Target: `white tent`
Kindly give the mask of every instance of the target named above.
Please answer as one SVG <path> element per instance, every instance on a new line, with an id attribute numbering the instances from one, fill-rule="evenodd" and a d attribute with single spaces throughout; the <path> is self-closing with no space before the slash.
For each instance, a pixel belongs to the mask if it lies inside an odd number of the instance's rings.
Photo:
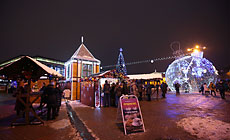
<path id="1" fill-rule="evenodd" d="M 144 80 L 151 79 L 161 78 L 162 80 L 163 76 L 162 78 L 162 73 L 158 72 L 152 72 L 154 73 L 146 74 L 141 74 L 127 75 L 130 79 L 146 79 Z"/>

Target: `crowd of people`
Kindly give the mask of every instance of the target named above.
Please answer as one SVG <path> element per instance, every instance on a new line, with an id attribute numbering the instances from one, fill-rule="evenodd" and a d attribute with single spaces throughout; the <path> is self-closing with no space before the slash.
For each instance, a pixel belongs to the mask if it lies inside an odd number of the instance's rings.
<path id="1" fill-rule="evenodd" d="M 159 83 L 161 82 L 155 82 L 157 83 L 153 85 L 148 82 L 145 85 L 142 81 L 138 80 L 136 81 L 130 81 L 126 82 L 124 81 L 120 83 L 114 83 L 110 84 L 106 80 L 102 91 L 103 101 L 103 105 L 104 107 L 113 106 L 118 106 L 119 98 L 123 95 L 134 95 L 141 101 L 144 99 L 148 101 L 151 101 L 151 96 L 155 94 L 156 99 L 159 99 L 159 91 L 161 91 L 161 98 L 165 98 L 167 96 L 165 96 L 167 92 L 168 86 L 165 82 Z M 230 86 L 229 82 L 221 80 L 215 84 L 212 81 L 208 86 L 206 83 L 202 84 L 200 88 L 200 92 L 205 95 L 208 95 L 217 96 L 216 92 L 219 92 L 222 99 L 225 99 L 225 92 L 230 90 Z M 180 95 L 180 89 L 181 85 L 178 83 L 174 83 L 174 87 L 176 91 L 176 95 Z"/>
<path id="2" fill-rule="evenodd" d="M 117 107 L 118 106 L 119 98 L 123 95 L 134 95 L 139 99 L 137 100 L 141 101 L 144 99 L 148 100 L 146 101 L 151 101 L 151 96 L 154 94 L 156 94 L 156 99 L 157 99 L 161 98 L 159 96 L 160 89 L 162 98 L 163 98 L 167 97 L 165 96 L 167 92 L 168 86 L 165 82 L 160 83 L 159 81 L 154 85 L 147 82 L 147 84 L 143 84 L 143 82 L 141 81 L 127 81 L 129 82 L 124 81 L 119 83 L 120 82 L 109 84 L 106 80 L 104 86 L 102 90 L 103 102 L 103 106 L 106 107 L 113 106 Z"/>
<path id="3" fill-rule="evenodd" d="M 123 95 L 135 95 L 138 99 L 140 101 L 144 100 L 151 101 L 153 94 L 157 100 L 160 98 L 166 98 L 167 88 L 168 90 L 168 85 L 164 82 L 156 81 L 155 84 L 150 84 L 149 80 L 144 85 L 144 82 L 140 80 L 132 81 L 126 81 L 109 84 L 106 80 L 101 92 L 102 92 L 103 106 L 106 107 L 112 106 L 116 107 L 118 106 L 119 98 Z M 39 109 L 47 108 L 47 120 L 54 119 L 58 116 L 61 105 L 62 98 L 64 98 L 67 103 L 70 99 L 71 93 L 70 89 L 66 88 L 62 89 L 59 83 L 55 84 L 51 83 L 46 86 L 44 82 L 42 88 L 40 89 L 41 97 Z M 206 83 L 202 84 L 200 88 L 200 92 L 204 95 L 209 96 L 207 95 L 217 96 L 217 92 L 219 92 L 222 99 L 225 99 L 225 92 L 230 90 L 230 84 L 226 81 L 221 80 L 215 84 L 211 82 L 208 86 Z M 25 84 L 24 87 L 21 86 L 17 88 L 16 94 L 24 94 L 31 93 L 31 90 L 28 85 L 29 84 Z M 16 101 L 15 108 L 18 116 L 25 108 L 22 102 L 17 99 Z M 174 86 L 176 91 L 176 95 L 180 94 L 180 84 L 175 82 Z M 26 103 L 26 98 L 22 97 L 21 99 Z"/>
<path id="4" fill-rule="evenodd" d="M 59 111 L 61 106 L 62 98 L 64 97 L 66 101 L 70 100 L 70 89 L 66 88 L 63 90 L 60 85 L 59 83 L 56 83 L 55 87 L 53 83 L 51 83 L 46 86 L 44 82 L 43 85 L 43 86 L 40 90 L 41 96 L 40 108 L 43 108 L 46 104 L 47 112 L 47 120 L 54 119 L 55 119 L 55 117 L 59 115 Z"/>
<path id="5" fill-rule="evenodd" d="M 209 85 L 207 85 L 207 83 L 202 84 L 200 88 L 200 93 L 201 91 L 202 95 L 204 95 L 208 96 L 210 94 L 212 96 L 216 96 L 217 94 L 215 93 L 219 92 L 222 99 L 225 99 L 225 92 L 230 90 L 230 86 L 229 82 L 222 80 L 221 80 L 215 84 L 212 82 L 211 81 Z"/>

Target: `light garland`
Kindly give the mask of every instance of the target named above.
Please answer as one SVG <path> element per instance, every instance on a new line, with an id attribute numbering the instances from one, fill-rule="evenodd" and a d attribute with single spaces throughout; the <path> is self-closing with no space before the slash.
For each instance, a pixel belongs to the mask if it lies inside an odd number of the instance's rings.
<path id="1" fill-rule="evenodd" d="M 171 56 L 158 58 L 145 60 L 132 62 L 129 62 L 124 65 L 128 66 L 126 65 L 132 65 L 146 63 L 153 63 L 157 61 L 160 61 L 173 59 L 185 56 L 190 54 L 189 52 L 188 54 L 177 56 Z M 116 65 L 111 65 L 103 66 L 100 68 L 104 69 L 102 68 L 108 68 L 120 66 L 118 64 Z"/>

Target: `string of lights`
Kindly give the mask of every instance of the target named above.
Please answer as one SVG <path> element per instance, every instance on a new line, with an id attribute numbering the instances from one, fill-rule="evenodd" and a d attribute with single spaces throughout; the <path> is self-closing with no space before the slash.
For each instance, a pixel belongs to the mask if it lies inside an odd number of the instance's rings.
<path id="1" fill-rule="evenodd" d="M 192 54 L 190 53 L 186 53 L 188 54 L 177 55 L 166 57 L 157 58 L 153 59 L 143 60 L 141 61 L 129 62 L 124 65 L 132 65 L 146 63 L 153 63 L 157 61 L 161 61 L 166 60 L 175 59 L 188 55 Z M 106 66 L 102 66 L 101 69 L 109 68 L 116 67 L 119 65 L 108 65 Z"/>

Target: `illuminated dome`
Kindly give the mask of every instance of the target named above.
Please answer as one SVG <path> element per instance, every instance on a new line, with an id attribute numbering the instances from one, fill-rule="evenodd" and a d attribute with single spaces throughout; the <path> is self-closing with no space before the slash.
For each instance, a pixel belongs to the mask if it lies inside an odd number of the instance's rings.
<path id="1" fill-rule="evenodd" d="M 203 52 L 195 52 L 190 55 L 192 56 L 185 56 L 181 58 L 177 59 L 171 63 L 167 69 L 165 77 L 166 77 L 166 81 L 169 87 L 172 91 L 175 91 L 174 84 L 178 82 L 181 86 L 181 91 L 198 92 L 201 84 L 205 83 L 209 84 L 211 82 L 216 83 L 218 73 L 214 66 L 213 66 L 211 62 L 204 58 L 203 57 Z"/>

